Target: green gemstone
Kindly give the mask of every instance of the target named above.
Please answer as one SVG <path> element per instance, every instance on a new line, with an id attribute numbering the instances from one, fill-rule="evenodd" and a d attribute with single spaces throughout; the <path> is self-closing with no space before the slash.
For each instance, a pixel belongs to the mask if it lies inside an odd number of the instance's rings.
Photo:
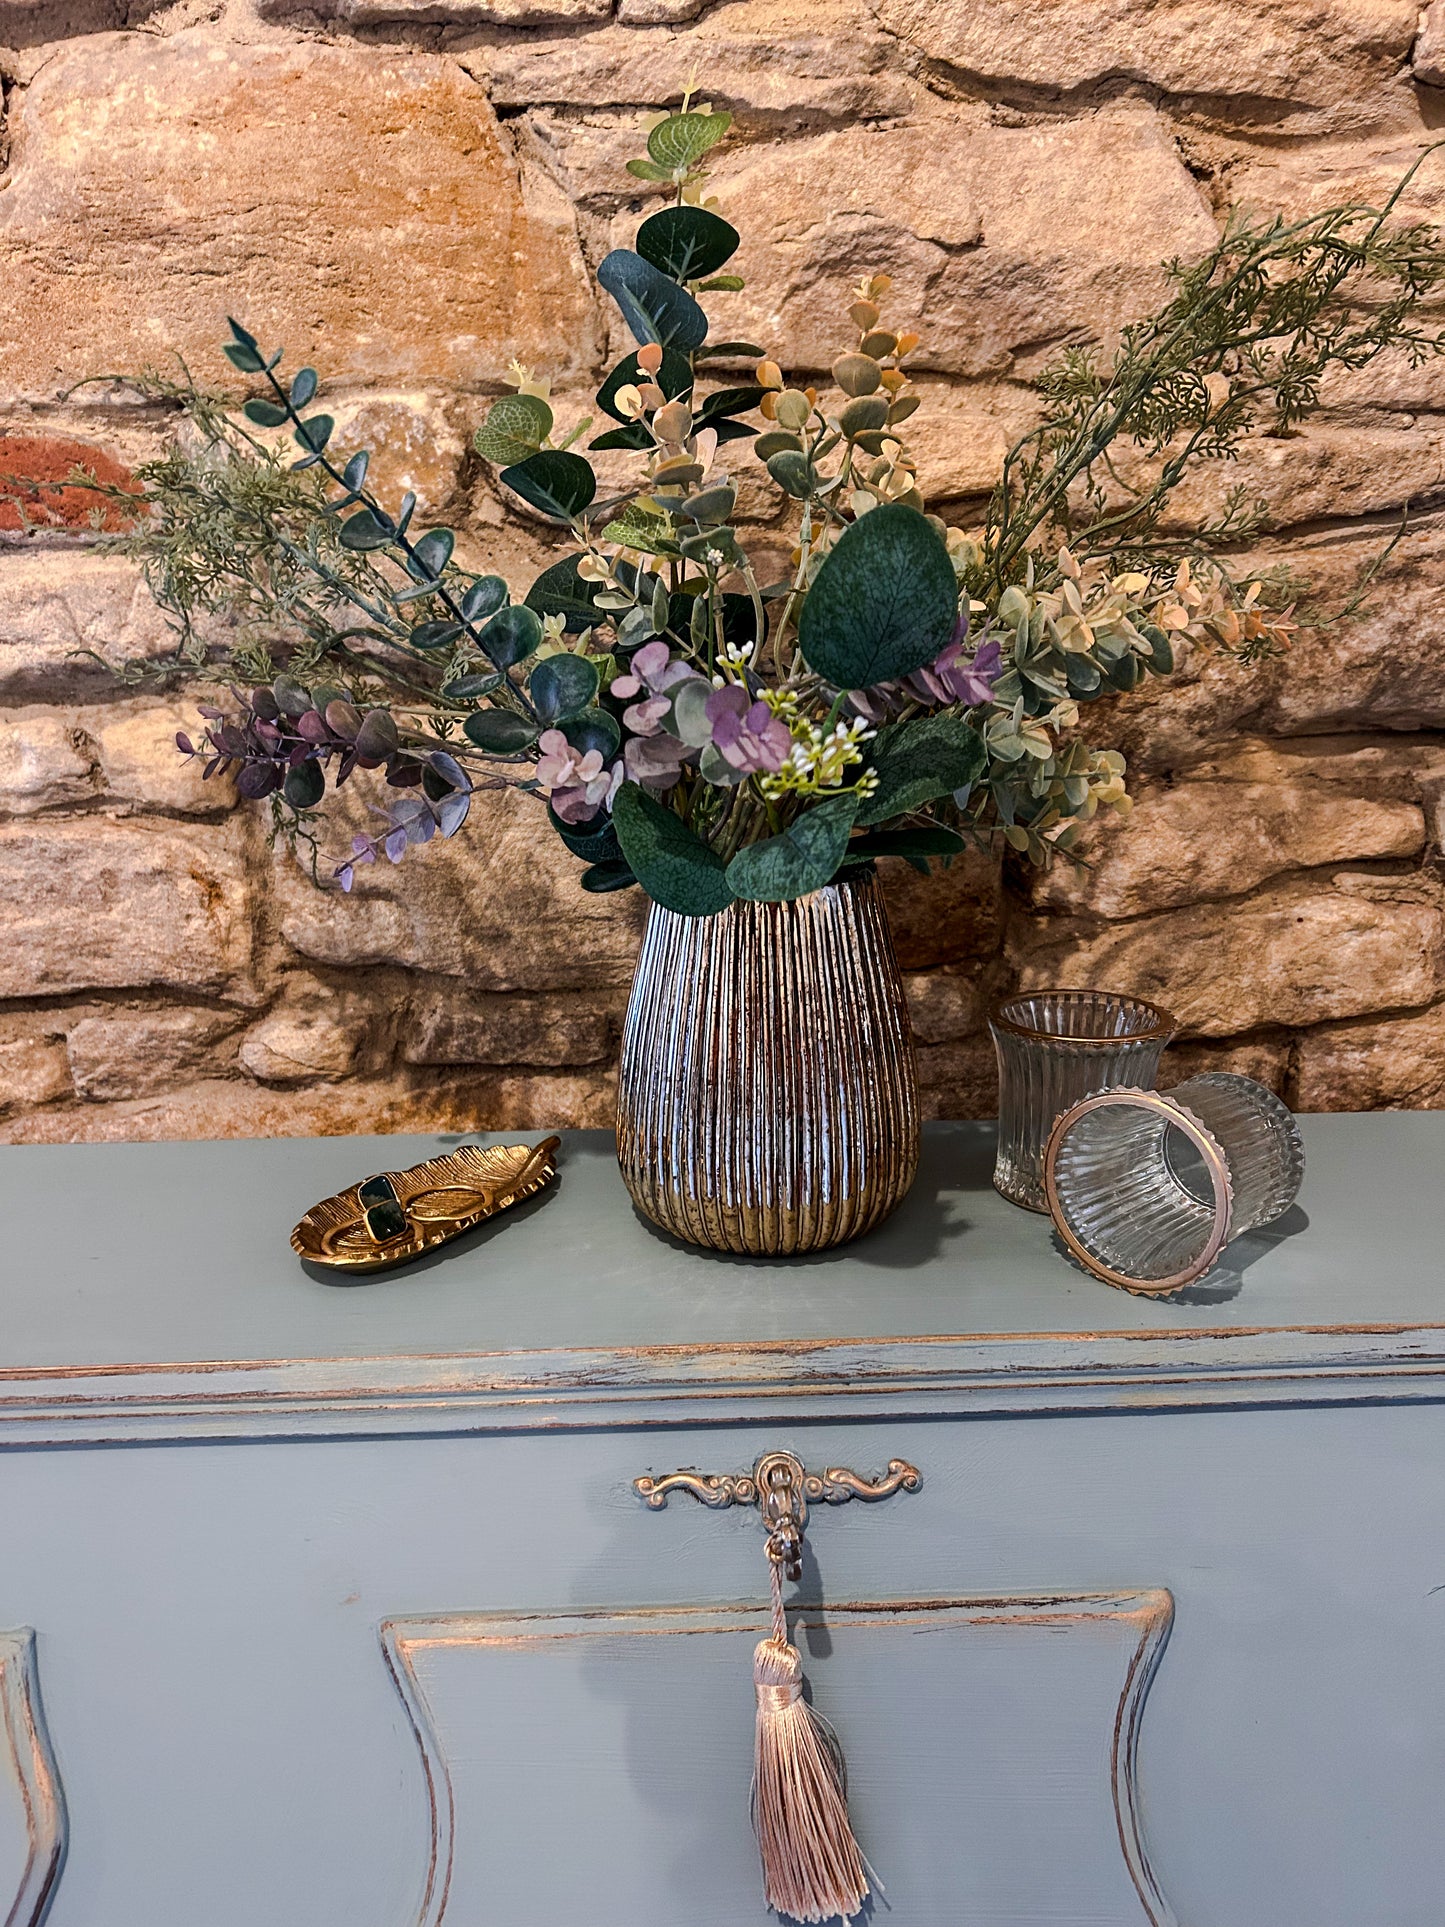
<path id="1" fill-rule="evenodd" d="M 389 1177 L 384 1174 L 370 1178 L 358 1187 L 358 1197 L 363 1207 L 397 1202 L 397 1195 Z"/>
<path id="2" fill-rule="evenodd" d="M 379 1244 L 393 1241 L 403 1235 L 408 1228 L 406 1215 L 399 1203 L 393 1200 L 374 1205 L 365 1212 L 365 1220 L 367 1229 L 372 1239 Z"/>

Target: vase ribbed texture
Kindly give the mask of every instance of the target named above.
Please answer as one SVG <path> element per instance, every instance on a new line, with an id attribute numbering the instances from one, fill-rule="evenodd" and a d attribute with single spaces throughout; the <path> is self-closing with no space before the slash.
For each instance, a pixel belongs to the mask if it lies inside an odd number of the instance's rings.
<path id="1" fill-rule="evenodd" d="M 1054 1120 L 1086 1094 L 1123 1085 L 1153 1088 L 1161 1054 L 1173 1026 L 1166 1013 L 1141 1000 L 1102 992 L 1049 990 L 1013 997 L 996 1008 L 990 1025 L 999 1066 L 999 1132 L 994 1184 L 1011 1201 L 1039 1213 L 1048 1210 L 1043 1178 L 1043 1154 Z"/>
<path id="2" fill-rule="evenodd" d="M 654 905 L 644 937 L 624 1030 L 618 1101 L 618 1152 L 623 1178 L 638 1208 L 662 1228 L 691 1243 L 752 1255 L 789 1255 L 838 1245 L 871 1229 L 900 1204 L 916 1174 L 919 1140 L 917 1081 L 906 1002 L 878 883 L 870 874 L 781 905 L 738 901 L 715 916 L 689 919 Z"/>

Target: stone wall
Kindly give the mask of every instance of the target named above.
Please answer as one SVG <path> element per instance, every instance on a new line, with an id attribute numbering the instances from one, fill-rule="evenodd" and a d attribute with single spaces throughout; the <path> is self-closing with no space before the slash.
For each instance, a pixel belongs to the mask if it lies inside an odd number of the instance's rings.
<path id="1" fill-rule="evenodd" d="M 716 189 L 747 235 L 728 331 L 778 342 L 784 365 L 803 370 L 831 359 L 842 290 L 861 273 L 887 267 L 926 341 L 917 442 L 935 504 L 965 520 L 1029 409 L 1027 378 L 1060 340 L 1105 332 L 1158 298 L 1160 258 L 1206 248 L 1232 208 L 1297 210 L 1388 188 L 1445 120 L 1445 0 L 1421 20 L 1413 0 L 594 0 L 181 0 L 0 0 L 0 471 L 58 481 L 81 459 L 116 477 L 168 433 L 163 415 L 73 382 L 180 354 L 212 380 L 226 311 L 325 371 L 343 437 L 376 447 L 382 481 L 457 521 L 468 558 L 522 571 L 543 559 L 538 535 L 466 456 L 467 437 L 514 354 L 544 366 L 580 405 L 604 364 L 609 331 L 587 271 L 639 212 L 623 167 L 645 110 L 675 99 L 692 71 L 737 121 Z M 170 744 L 189 700 L 120 686 L 106 665 L 168 646 L 165 629 L 128 566 L 97 548 L 78 495 L 49 495 L 68 528 L 30 529 L 0 505 L 0 1135 L 14 1139 L 204 1135 L 605 1122 L 641 902 L 588 896 L 529 798 L 495 801 L 459 839 L 331 896 L 266 846 L 263 821 L 181 763 Z M 1140 801 L 1132 826 L 1100 833 L 1090 874 L 1033 878 L 976 858 L 927 885 L 905 868 L 888 880 L 934 1112 L 982 1115 L 993 1102 L 984 1002 L 1012 982 L 1108 983 L 1159 997 L 1187 1024 L 1177 1062 L 1248 1068 L 1306 1110 L 1445 1103 L 1445 887 L 1439 860 L 1445 793 L 1445 372 L 1389 367 L 1338 383 L 1307 433 L 1262 444 L 1247 462 L 1297 566 L 1339 598 L 1409 500 L 1412 524 L 1361 620 L 1302 637 L 1287 660 L 1252 672 L 1202 659 L 1107 720 L 1131 760 Z M 1445 169 L 1432 158 L 1405 209 L 1438 217 Z M 1183 505 L 1201 514 L 1222 483 L 1207 477 Z"/>

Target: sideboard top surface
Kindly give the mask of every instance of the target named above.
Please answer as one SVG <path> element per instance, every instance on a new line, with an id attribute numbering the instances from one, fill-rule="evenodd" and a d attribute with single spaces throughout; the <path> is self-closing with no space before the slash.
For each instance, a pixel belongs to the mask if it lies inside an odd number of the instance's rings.
<path id="1" fill-rule="evenodd" d="M 959 1123 L 929 1127 L 918 1186 L 893 1220 L 859 1243 L 803 1261 L 759 1263 L 692 1251 L 653 1231 L 632 1211 L 604 1133 L 570 1133 L 554 1190 L 409 1268 L 347 1284 L 305 1271 L 288 1246 L 289 1228 L 313 1201 L 372 1171 L 411 1164 L 462 1139 L 413 1137 L 17 1147 L 0 1150 L 0 1370 L 189 1362 L 368 1358 L 392 1355 L 532 1353 L 980 1335 L 1225 1334 L 1256 1329 L 1445 1326 L 1445 1115 L 1392 1113 L 1303 1118 L 1309 1165 L 1299 1205 L 1273 1229 L 1235 1242 L 1221 1271 L 1172 1302 L 1133 1297 L 1090 1279 L 1060 1252 L 1048 1221 L 1011 1207 L 991 1189 L 992 1126 Z"/>

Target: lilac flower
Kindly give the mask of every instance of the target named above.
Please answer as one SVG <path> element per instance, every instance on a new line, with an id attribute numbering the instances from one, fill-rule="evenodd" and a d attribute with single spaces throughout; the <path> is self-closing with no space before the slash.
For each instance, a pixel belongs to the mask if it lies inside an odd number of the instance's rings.
<path id="1" fill-rule="evenodd" d="M 951 640 L 933 663 L 915 672 L 907 679 L 909 688 L 926 699 L 975 707 L 991 701 L 995 684 L 1003 673 L 1001 644 L 993 638 L 982 642 L 971 660 L 963 660 L 963 641 Z"/>
<path id="2" fill-rule="evenodd" d="M 550 793 L 551 805 L 558 817 L 568 823 L 581 823 L 591 818 L 615 790 L 617 782 L 614 773 L 605 768 L 602 753 L 595 749 L 582 753 L 571 744 L 559 729 L 542 733 L 537 747 L 542 751 L 535 768 L 539 786 Z"/>
<path id="3" fill-rule="evenodd" d="M 623 699 L 640 695 L 644 686 L 653 697 L 658 697 L 681 681 L 696 676 L 698 672 L 685 662 L 671 658 L 666 642 L 659 639 L 646 644 L 633 655 L 628 673 L 613 679 L 609 692 Z"/>
<path id="4" fill-rule="evenodd" d="M 750 702 L 748 692 L 740 685 L 728 685 L 709 696 L 706 715 L 713 728 L 713 744 L 730 767 L 744 774 L 771 773 L 780 769 L 791 751 L 792 737 L 786 724 L 775 716 L 764 701 Z"/>
<path id="5" fill-rule="evenodd" d="M 625 775 L 631 780 L 658 790 L 667 790 L 678 780 L 685 760 L 693 753 L 678 739 L 665 731 L 650 735 L 636 735 L 628 739 L 624 748 Z"/>

